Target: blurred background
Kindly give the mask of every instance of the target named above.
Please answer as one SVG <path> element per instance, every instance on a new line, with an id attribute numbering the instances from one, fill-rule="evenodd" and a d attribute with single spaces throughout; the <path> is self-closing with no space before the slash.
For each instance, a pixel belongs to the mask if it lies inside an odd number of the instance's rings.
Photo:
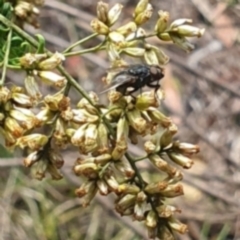
<path id="1" fill-rule="evenodd" d="M 177 235 L 175 239 L 186 240 L 214 240 L 240 240 L 240 234 L 240 53 L 240 2 L 236 0 L 151 0 L 155 12 L 152 18 L 143 28 L 153 28 L 157 18 L 157 10 L 164 10 L 170 13 L 171 20 L 182 18 L 191 18 L 195 26 L 206 28 L 203 38 L 191 40 L 196 48 L 192 53 L 186 53 L 172 44 L 159 45 L 171 59 L 166 68 L 166 74 L 161 83 L 166 95 L 163 106 L 164 110 L 168 116 L 172 117 L 180 129 L 177 138 L 184 142 L 189 142 L 200 145 L 201 153 L 194 159 L 195 163 L 192 169 L 185 171 L 183 183 L 186 195 L 174 199 L 171 203 L 182 209 L 182 213 L 176 217 L 189 226 L 189 232 L 184 235 Z M 114 197 L 97 197 L 88 208 L 82 208 L 74 193 L 75 188 L 80 185 L 81 180 L 73 175 L 72 167 L 77 157 L 77 152 L 71 151 L 64 152 L 65 164 L 63 168 L 64 179 L 60 181 L 45 180 L 40 182 L 32 178 L 29 169 L 22 168 L 22 157 L 17 156 L 6 158 L 8 153 L 3 153 L 0 162 L 0 231 L 0 239 L 39 240 L 79 240 L 86 239 L 96 240 L 135 240 L 146 239 L 146 232 L 141 223 L 133 222 L 127 217 L 121 218 L 113 211 L 114 205 Z M 90 21 L 95 17 L 96 1 L 92 0 L 68 0 L 64 1 L 48 0 L 41 10 L 40 21 L 41 30 L 26 26 L 26 30 L 31 34 L 40 33 L 46 38 L 48 48 L 52 51 L 62 51 L 70 44 L 86 36 L 91 33 Z M 70 57 L 65 61 L 65 66 L 72 76 L 88 91 L 93 90 L 99 93 L 103 88 L 102 77 L 109 66 L 105 53 L 101 52 L 96 54 L 89 54 L 79 57 Z M 119 22 L 124 23 L 128 22 L 137 0 L 118 0 L 125 6 Z M 19 83 L 19 73 L 10 72 L 10 79 Z M 83 47 L 92 47 L 99 43 L 98 38 L 87 43 Z M 153 171 L 144 162 L 140 167 L 147 172 Z M 78 95 L 73 92 L 71 96 L 73 101 L 78 101 Z M 160 44 L 156 38 L 150 38 L 149 43 Z M 117 1 L 108 0 L 110 5 Z M 132 152 L 139 151 L 133 147 Z"/>

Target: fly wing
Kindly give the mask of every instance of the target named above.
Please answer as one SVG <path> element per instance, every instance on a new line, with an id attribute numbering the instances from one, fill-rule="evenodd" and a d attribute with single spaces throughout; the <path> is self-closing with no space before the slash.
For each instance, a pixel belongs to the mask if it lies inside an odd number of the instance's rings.
<path id="1" fill-rule="evenodd" d="M 133 76 L 126 73 L 121 73 L 121 72 L 117 74 L 113 77 L 112 83 L 111 81 L 110 87 L 109 87 L 101 92 L 99 93 L 101 94 L 117 88 L 118 87 L 124 84 L 130 82 L 128 81 L 133 81 L 136 77 Z"/>

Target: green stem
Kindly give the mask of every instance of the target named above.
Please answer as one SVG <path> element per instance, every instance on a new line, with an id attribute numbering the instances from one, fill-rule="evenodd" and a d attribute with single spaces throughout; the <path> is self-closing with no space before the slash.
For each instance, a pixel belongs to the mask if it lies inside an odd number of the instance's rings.
<path id="1" fill-rule="evenodd" d="M 82 44 L 87 41 L 99 35 L 97 34 L 99 33 L 94 33 L 82 39 L 71 45 L 65 50 L 63 52 L 64 54 L 69 52 L 70 51 L 75 47 L 78 45 Z"/>
<path id="2" fill-rule="evenodd" d="M 7 70 L 8 63 L 9 59 L 9 55 L 11 46 L 12 32 L 12 28 L 10 28 L 7 39 L 6 46 L 6 51 L 4 57 L 3 65 L 2 76 L 0 82 L 0 86 L 3 86 L 5 81 Z"/>
<path id="3" fill-rule="evenodd" d="M 105 48 L 101 48 L 102 46 L 105 42 L 103 42 L 98 45 L 94 47 L 86 49 L 80 50 L 75 52 L 63 53 L 65 57 L 80 55 L 82 55 L 86 53 L 95 52 L 99 50 L 103 50 Z"/>

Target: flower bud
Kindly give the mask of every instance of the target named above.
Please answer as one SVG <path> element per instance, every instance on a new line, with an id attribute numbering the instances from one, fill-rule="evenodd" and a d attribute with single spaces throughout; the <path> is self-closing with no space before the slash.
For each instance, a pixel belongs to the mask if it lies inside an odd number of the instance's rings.
<path id="1" fill-rule="evenodd" d="M 159 65 L 158 57 L 157 56 L 156 52 L 152 49 L 148 49 L 147 51 L 146 49 L 144 56 L 144 60 L 145 60 L 147 64 L 152 65 Z"/>
<path id="2" fill-rule="evenodd" d="M 57 52 L 55 53 L 50 57 L 45 60 L 41 61 L 38 65 L 38 69 L 41 70 L 52 70 L 56 68 L 57 66 L 61 64 L 64 59 L 65 61 L 65 59 L 64 55 L 61 54 Z"/>
<path id="3" fill-rule="evenodd" d="M 82 143 L 83 145 L 85 134 L 86 129 L 88 125 L 89 124 L 84 124 L 78 128 L 72 136 L 71 139 L 72 144 L 75 146 L 80 146 Z"/>
<path id="4" fill-rule="evenodd" d="M 140 13 L 134 17 L 134 20 L 135 22 L 138 26 L 143 24 L 148 21 L 151 17 L 153 12 L 153 8 L 151 4 L 148 4 L 146 9 L 145 11 Z"/>
<path id="5" fill-rule="evenodd" d="M 185 37 L 177 35 L 178 34 L 171 33 L 170 36 L 174 44 L 175 44 L 185 51 L 188 52 L 192 51 L 194 49 L 194 45 L 187 41 L 187 39 Z"/>
<path id="6" fill-rule="evenodd" d="M 21 57 L 19 61 L 20 61 L 20 64 L 22 68 L 27 69 L 36 69 L 39 67 L 37 67 L 39 62 L 46 59 L 47 58 L 47 54 L 46 53 L 40 54 L 36 54 L 28 53 L 26 54 L 22 57 Z"/>
<path id="7" fill-rule="evenodd" d="M 146 202 L 148 196 L 147 196 L 145 192 L 141 191 L 137 194 L 136 201 L 138 203 Z"/>
<path id="8" fill-rule="evenodd" d="M 157 99 L 155 95 L 156 94 L 155 91 L 147 91 L 149 92 L 144 92 L 138 95 L 136 101 L 136 108 L 141 111 L 147 110 L 147 108 L 151 106 L 154 107 L 158 107 L 159 104 L 158 103 Z"/>
<path id="9" fill-rule="evenodd" d="M 23 162 L 25 167 L 30 167 L 39 160 L 41 156 L 41 152 L 39 151 L 35 151 L 31 153 L 25 158 L 24 158 Z"/>
<path id="10" fill-rule="evenodd" d="M 117 47 L 122 47 L 124 44 L 125 39 L 123 35 L 120 33 L 116 31 L 113 31 L 109 33 L 109 38 L 116 46 Z"/>
<path id="11" fill-rule="evenodd" d="M 73 118 L 72 120 L 76 123 L 80 124 L 87 123 L 96 123 L 99 119 L 99 118 L 97 115 L 93 115 L 88 112 L 87 110 L 83 109 L 74 109 L 72 110 L 73 114 Z"/>
<path id="12" fill-rule="evenodd" d="M 160 224 L 157 234 L 158 239 L 176 240 L 174 239 L 176 239 L 173 235 L 172 233 L 166 225 L 162 224 L 161 226 Z"/>
<path id="13" fill-rule="evenodd" d="M 172 41 L 172 39 L 169 33 L 160 33 L 162 34 L 157 34 L 157 36 L 160 40 L 168 42 L 168 41 Z"/>
<path id="14" fill-rule="evenodd" d="M 159 19 L 158 19 L 156 24 L 155 27 L 155 32 L 159 34 L 164 32 L 167 28 L 168 23 L 169 19 L 169 13 L 165 11 L 160 10 L 159 12 L 158 10 Z"/>
<path id="15" fill-rule="evenodd" d="M 82 163 L 84 164 L 79 164 L 75 166 L 74 167 L 73 169 L 76 175 L 78 176 L 82 175 L 89 178 L 93 176 L 97 176 L 98 170 L 99 170 L 97 165 L 94 163 Z"/>
<path id="16" fill-rule="evenodd" d="M 127 194 L 117 200 L 116 207 L 116 209 L 119 211 L 117 212 L 122 212 L 127 209 L 134 205 L 136 197 L 136 195 L 132 194 Z"/>
<path id="17" fill-rule="evenodd" d="M 97 19 L 93 19 L 90 24 L 94 32 L 95 32 L 102 35 L 108 35 L 109 31 L 109 29 L 107 25 L 106 25 L 102 22 Z"/>
<path id="18" fill-rule="evenodd" d="M 109 194 L 110 191 L 107 184 L 104 180 L 98 180 L 97 183 L 98 189 L 100 194 L 105 196 Z"/>
<path id="19" fill-rule="evenodd" d="M 97 126 L 94 124 L 88 124 L 88 126 L 85 132 L 85 141 L 84 143 L 87 147 L 88 145 L 92 145 L 96 144 L 97 136 Z"/>
<path id="20" fill-rule="evenodd" d="M 115 4 L 108 12 L 108 22 L 109 26 L 111 26 L 118 20 L 120 15 L 122 11 L 123 6 L 119 3 Z"/>
<path id="21" fill-rule="evenodd" d="M 98 155 L 100 156 L 95 157 L 94 162 L 94 163 L 99 164 L 103 164 L 103 165 L 109 162 L 112 158 L 112 156 L 111 155 L 106 153 L 107 154 Z"/>
<path id="22" fill-rule="evenodd" d="M 59 169 L 63 166 L 64 162 L 62 155 L 60 153 L 53 149 L 50 149 L 48 155 L 49 155 L 49 159 L 54 166 L 58 169 Z"/>
<path id="23" fill-rule="evenodd" d="M 48 137 L 42 134 L 34 133 L 29 135 L 21 137 L 20 137 L 17 141 L 16 145 L 23 149 L 27 147 L 32 150 L 35 151 L 42 149 L 42 147 L 46 145 L 48 141 Z"/>
<path id="24" fill-rule="evenodd" d="M 146 10 L 149 2 L 149 0 L 140 0 L 137 5 L 134 11 L 134 17 L 138 15 Z"/>
<path id="25" fill-rule="evenodd" d="M 182 223 L 176 219 L 172 217 L 171 217 L 169 218 L 168 219 L 168 223 L 172 230 L 174 230 L 182 234 L 186 233 L 188 230 L 187 225 L 186 225 Z"/>
<path id="26" fill-rule="evenodd" d="M 194 145 L 189 143 L 185 143 L 177 141 L 173 143 L 173 147 L 174 151 L 176 151 L 186 156 L 190 156 L 189 157 L 193 155 L 193 154 L 197 154 L 200 150 L 198 145 Z"/>
<path id="27" fill-rule="evenodd" d="M 115 168 L 124 175 L 127 179 L 131 179 L 134 175 L 135 173 L 134 171 L 127 160 L 124 158 L 122 158 L 121 161 L 115 163 Z"/>
<path id="28" fill-rule="evenodd" d="M 173 215 L 177 212 L 177 213 L 181 213 L 181 210 L 180 210 L 173 206 L 167 205 L 161 205 L 157 207 L 156 208 L 156 209 L 158 213 L 159 217 L 163 218 L 167 218 Z"/>
<path id="29" fill-rule="evenodd" d="M 59 171 L 55 165 L 49 164 L 48 165 L 47 170 L 51 176 L 53 180 L 59 180 L 63 178 L 63 176 Z"/>
<path id="30" fill-rule="evenodd" d="M 167 127 L 171 125 L 172 123 L 171 119 L 168 117 L 167 117 L 156 108 L 152 107 L 149 107 L 147 110 L 148 115 L 150 116 L 152 120 L 160 124 L 164 127 Z"/>
<path id="31" fill-rule="evenodd" d="M 101 1 L 100 0 L 97 4 L 97 16 L 100 21 L 106 24 L 108 21 L 108 14 L 109 6 L 108 4 Z"/>
<path id="32" fill-rule="evenodd" d="M 39 100 L 42 96 L 42 95 L 39 90 L 38 86 L 34 77 L 30 75 L 29 75 L 25 78 L 24 82 L 26 90 L 29 96 L 34 100 Z"/>
<path id="33" fill-rule="evenodd" d="M 19 138 L 20 137 L 24 134 L 24 130 L 20 125 L 14 118 L 8 117 L 5 120 L 4 124 L 4 128 L 5 130 L 10 132 L 15 138 Z"/>
<path id="34" fill-rule="evenodd" d="M 142 203 L 137 203 L 134 205 L 134 209 L 133 218 L 134 219 L 138 221 L 143 221 L 145 218 L 145 213 L 147 209 L 147 202 L 140 202 Z"/>
<path id="35" fill-rule="evenodd" d="M 139 187 L 135 186 L 137 185 L 132 185 L 125 183 L 126 184 L 122 184 L 118 186 L 118 188 L 117 193 L 120 194 L 136 194 L 140 191 Z"/>
<path id="36" fill-rule="evenodd" d="M 42 81 L 46 83 L 54 86 L 58 88 L 61 88 L 65 86 L 66 85 L 66 81 L 65 77 L 62 76 L 50 71 L 39 71 L 38 70 L 37 75 L 40 77 Z"/>
<path id="37" fill-rule="evenodd" d="M 96 185 L 95 181 L 89 180 L 88 180 L 83 183 L 82 184 L 79 188 L 75 190 L 75 194 L 80 198 L 84 196 L 90 192 L 94 191 L 96 187 Z"/>
<path id="38" fill-rule="evenodd" d="M 191 24 L 192 22 L 192 20 L 190 19 L 178 19 L 174 21 L 173 21 L 170 26 L 170 29 L 173 29 L 187 23 L 187 24 Z"/>
<path id="39" fill-rule="evenodd" d="M 147 141 L 146 143 L 145 141 L 144 148 L 146 152 L 148 153 L 146 154 L 154 153 L 156 150 L 156 145 L 151 141 Z"/>
<path id="40" fill-rule="evenodd" d="M 129 22 L 126 24 L 118 28 L 116 31 L 126 37 L 128 35 L 136 31 L 137 30 L 137 26 L 135 22 L 131 21 L 132 22 Z"/>
<path id="41" fill-rule="evenodd" d="M 149 44 L 145 44 L 145 46 L 148 50 L 146 51 L 145 56 L 144 55 L 146 61 L 150 63 L 149 64 L 159 65 L 159 64 L 163 65 L 167 63 L 169 61 L 169 57 L 160 49 L 159 48 Z M 156 62 L 155 64 L 153 63 Z"/>
<path id="42" fill-rule="evenodd" d="M 170 177 L 175 175 L 174 174 L 176 173 L 177 169 L 168 164 L 166 161 L 161 158 L 160 157 L 159 155 L 155 154 L 150 154 L 148 157 L 152 164 L 160 170 L 167 173 Z"/>
<path id="43" fill-rule="evenodd" d="M 178 130 L 176 125 L 175 124 L 171 124 L 163 133 L 160 139 L 160 145 L 162 149 L 168 148 L 172 143 L 173 137 L 177 132 L 177 130 Z"/>
<path id="44" fill-rule="evenodd" d="M 97 192 L 98 189 L 95 185 L 95 188 L 89 190 L 87 194 L 86 195 L 82 197 L 82 201 L 81 203 L 82 207 L 87 207 L 93 199 L 95 196 Z"/>
<path id="45" fill-rule="evenodd" d="M 162 182 L 150 183 L 146 186 L 144 190 L 148 193 L 151 194 L 156 194 L 162 192 L 162 190 L 166 189 L 168 185 L 168 183 L 164 181 Z"/>
<path id="46" fill-rule="evenodd" d="M 167 153 L 169 157 L 172 161 L 186 169 L 187 169 L 191 168 L 194 162 L 189 158 L 179 153 L 174 152 L 170 151 L 168 152 Z"/>
<path id="47" fill-rule="evenodd" d="M 39 162 L 38 160 L 34 166 L 34 177 L 39 180 L 42 180 L 44 178 L 47 171 L 48 165 L 48 161 L 45 160 L 47 159 L 41 159 Z"/>
<path id="48" fill-rule="evenodd" d="M 172 198 L 183 195 L 184 194 L 183 190 L 183 186 L 181 184 L 177 184 L 175 185 L 169 185 L 160 192 L 163 196 L 168 198 Z"/>
<path id="49" fill-rule="evenodd" d="M 147 123 L 145 119 L 141 116 L 141 112 L 139 110 L 135 109 L 131 111 L 129 111 L 127 112 L 127 116 L 129 123 L 137 132 L 141 134 L 145 131 L 147 127 Z"/>
<path id="50" fill-rule="evenodd" d="M 145 51 L 145 50 L 144 48 L 134 47 L 129 47 L 125 48 L 121 51 L 124 53 L 130 56 L 135 57 L 142 57 L 144 55 Z"/>
<path id="51" fill-rule="evenodd" d="M 109 145 L 108 130 L 106 126 L 104 125 L 106 124 L 101 123 L 98 125 L 97 132 L 98 132 L 97 134 L 98 138 L 97 136 L 98 152 L 101 154 L 110 152 L 109 151 Z"/>
<path id="52" fill-rule="evenodd" d="M 157 225 L 158 221 L 158 217 L 156 213 L 152 210 L 150 211 L 149 211 L 146 218 L 145 225 L 150 228 L 155 228 Z"/>
<path id="53" fill-rule="evenodd" d="M 119 191 L 118 190 L 119 184 L 114 176 L 109 174 L 105 174 L 104 177 L 104 179 L 109 187 L 109 189 L 110 189 L 115 192 Z"/>
<path id="54" fill-rule="evenodd" d="M 198 38 L 202 36 L 204 34 L 205 30 L 206 29 L 201 29 L 193 26 L 187 25 L 182 25 L 178 27 L 172 29 L 171 31 L 175 32 L 181 36 L 186 37 L 198 37 Z"/>
<path id="55" fill-rule="evenodd" d="M 111 62 L 115 62 L 119 60 L 120 60 L 120 54 L 117 48 L 116 44 L 115 44 L 112 42 L 108 42 L 107 47 L 107 52 L 109 59 Z M 114 34 L 112 34 L 112 37 L 114 37 L 117 35 L 114 36 Z M 122 41 L 121 43 L 123 43 Z"/>
<path id="56" fill-rule="evenodd" d="M 33 106 L 33 102 L 30 97 L 25 94 L 21 93 L 14 92 L 13 94 L 12 92 L 12 97 L 13 101 L 23 107 L 31 107 Z"/>
<path id="57" fill-rule="evenodd" d="M 5 103 L 11 98 L 11 94 L 8 88 L 4 87 L 0 87 L 0 103 Z"/>
<path id="58" fill-rule="evenodd" d="M 156 239 L 157 235 L 157 228 L 155 227 L 156 228 L 147 227 L 147 234 L 149 239 Z M 161 239 L 166 239 L 164 238 L 158 238 Z"/>
<path id="59" fill-rule="evenodd" d="M 128 35 L 125 40 L 127 41 L 131 41 L 136 38 L 142 38 L 146 36 L 146 33 L 144 29 L 139 27 L 138 27 L 136 32 L 134 32 Z"/>

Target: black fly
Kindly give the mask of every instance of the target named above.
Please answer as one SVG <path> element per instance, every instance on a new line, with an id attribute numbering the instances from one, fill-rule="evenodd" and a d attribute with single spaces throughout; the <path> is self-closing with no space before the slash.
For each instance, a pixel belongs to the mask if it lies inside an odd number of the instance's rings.
<path id="1" fill-rule="evenodd" d="M 156 65 L 155 65 L 134 64 L 136 65 L 131 65 L 124 70 L 121 71 L 114 76 L 111 85 L 113 86 L 108 89 L 103 92 L 105 92 L 111 89 L 117 89 L 115 90 L 125 95 L 130 95 L 135 92 L 142 89 L 145 86 L 149 86 L 147 87 L 154 88 L 156 92 L 160 87 L 159 80 L 163 78 L 164 76 L 162 68 Z"/>

